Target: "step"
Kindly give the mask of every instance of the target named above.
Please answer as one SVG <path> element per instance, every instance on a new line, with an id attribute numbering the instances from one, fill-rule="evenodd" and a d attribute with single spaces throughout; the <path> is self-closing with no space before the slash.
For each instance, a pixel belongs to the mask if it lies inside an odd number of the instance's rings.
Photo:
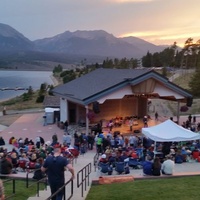
<path id="1" fill-rule="evenodd" d="M 39 196 L 38 198 L 36 193 L 36 196 L 32 197 L 30 197 L 26 200 L 38 200 L 43 199 L 43 200 L 48 198 L 51 194 L 50 188 L 51 187 L 47 186 L 47 191 L 46 189 L 44 190 L 40 190 L 39 192 Z"/>

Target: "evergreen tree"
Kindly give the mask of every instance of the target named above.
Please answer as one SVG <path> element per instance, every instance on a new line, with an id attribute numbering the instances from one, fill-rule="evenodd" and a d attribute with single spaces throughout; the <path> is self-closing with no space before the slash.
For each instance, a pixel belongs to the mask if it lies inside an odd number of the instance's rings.
<path id="1" fill-rule="evenodd" d="M 145 55 L 142 59 L 142 63 L 143 67 L 149 67 L 147 68 L 152 67 L 152 55 L 151 52 L 150 54 L 148 50 L 146 57 Z"/>
<path id="2" fill-rule="evenodd" d="M 196 71 L 192 77 L 190 82 L 189 83 L 190 90 L 192 94 L 196 97 L 200 97 L 200 88 L 199 90 L 200 86 L 200 71 Z"/>

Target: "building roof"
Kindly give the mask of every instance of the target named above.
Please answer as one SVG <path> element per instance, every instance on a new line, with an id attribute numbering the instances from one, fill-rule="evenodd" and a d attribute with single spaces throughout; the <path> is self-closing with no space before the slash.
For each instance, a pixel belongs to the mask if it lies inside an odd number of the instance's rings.
<path id="1" fill-rule="evenodd" d="M 171 89 L 184 96 L 192 98 L 192 95 L 185 90 L 172 83 L 165 77 L 161 75 L 153 70 L 149 69 L 110 69 L 100 68 L 67 83 L 56 87 L 53 89 L 53 93 L 56 95 L 81 104 L 86 105 L 93 102 L 106 95 L 128 85 L 135 85 L 150 78 L 153 78 L 161 82 L 167 87 Z"/>
<path id="2" fill-rule="evenodd" d="M 58 96 L 45 96 L 43 103 L 44 108 L 48 107 L 55 108 L 59 108 L 60 106 L 60 97 Z"/>

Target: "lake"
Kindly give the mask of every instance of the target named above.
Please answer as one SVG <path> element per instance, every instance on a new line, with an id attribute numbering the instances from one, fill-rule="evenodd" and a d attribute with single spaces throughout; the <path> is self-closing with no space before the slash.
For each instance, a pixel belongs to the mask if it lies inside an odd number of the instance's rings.
<path id="1" fill-rule="evenodd" d="M 52 72 L 48 71 L 0 71 L 0 102 L 1 101 L 18 96 L 28 91 L 26 90 L 1 90 L 3 88 L 18 88 L 16 87 L 24 88 L 28 88 L 31 86 L 34 91 L 40 89 L 40 87 L 42 83 L 46 83 L 52 85 L 53 83 L 52 79 L 51 78 Z"/>

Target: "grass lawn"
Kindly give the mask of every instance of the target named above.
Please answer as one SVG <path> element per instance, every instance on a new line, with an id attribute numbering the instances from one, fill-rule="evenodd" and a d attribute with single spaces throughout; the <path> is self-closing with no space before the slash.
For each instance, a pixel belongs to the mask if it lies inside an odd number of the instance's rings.
<path id="1" fill-rule="evenodd" d="M 200 200 L 200 176 L 195 176 L 193 177 L 171 178 L 169 179 L 165 178 L 161 179 L 147 180 L 139 180 L 131 182 L 123 183 L 117 183 L 106 185 L 102 185 L 92 186 L 87 196 L 86 200 L 121 200 L 125 199 L 130 200 L 191 200 Z"/>
<path id="2" fill-rule="evenodd" d="M 15 195 L 9 198 L 9 199 L 14 200 L 27 200 L 29 197 L 34 196 L 37 194 L 37 184 L 34 184 L 28 188 L 26 188 L 26 181 L 24 180 L 16 180 L 15 183 Z M 4 189 L 6 198 L 12 195 L 13 190 L 12 186 L 13 187 L 12 181 L 8 181 L 10 182 L 4 182 Z M 45 188 L 43 183 L 40 183 L 40 190 L 44 189 Z M 30 184 L 32 184 L 31 180 L 29 183 Z M 4 181 L 4 179 L 1 180 Z"/>

